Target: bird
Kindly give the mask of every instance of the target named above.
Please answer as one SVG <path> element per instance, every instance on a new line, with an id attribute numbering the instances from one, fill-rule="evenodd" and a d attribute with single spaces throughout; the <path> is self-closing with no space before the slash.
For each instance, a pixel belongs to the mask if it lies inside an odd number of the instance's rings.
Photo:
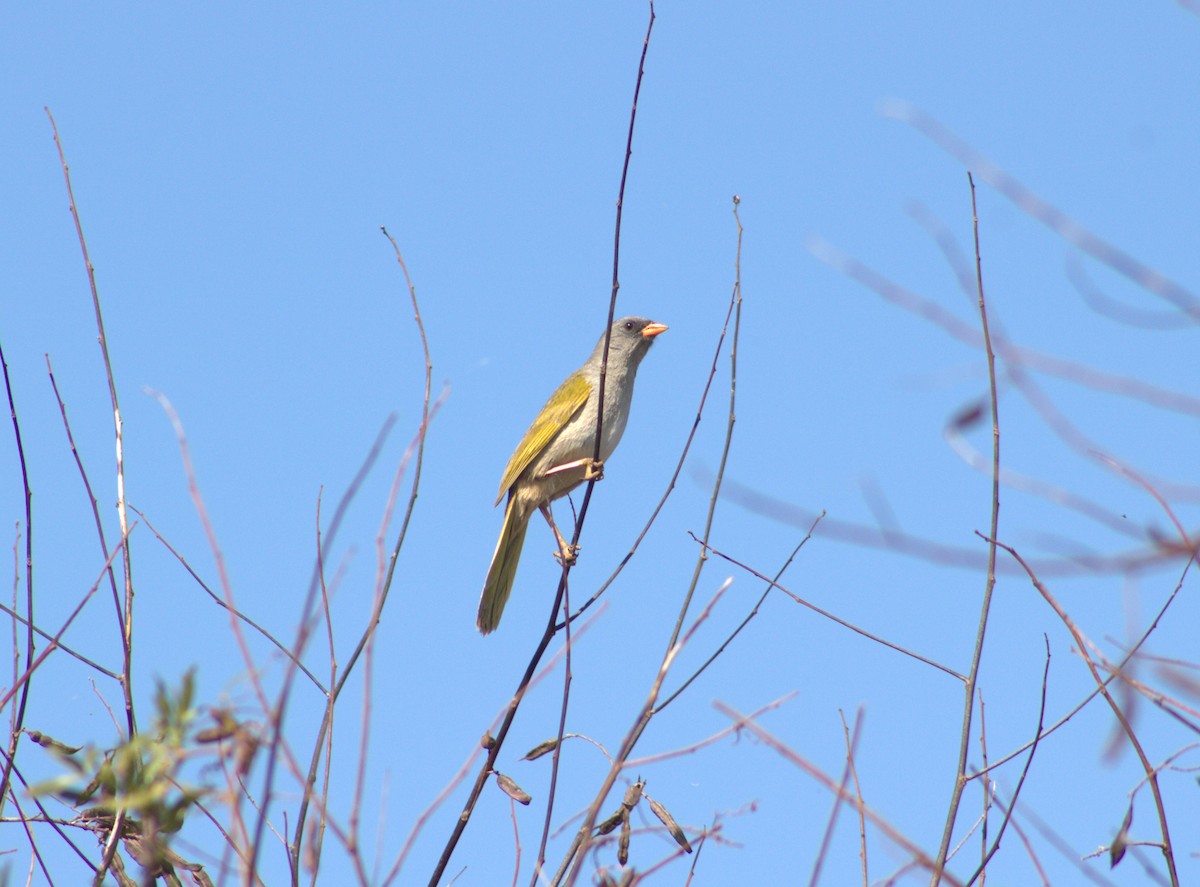
<path id="1" fill-rule="evenodd" d="M 635 377 L 640 364 L 658 335 L 669 329 L 665 324 L 634 316 L 618 318 L 600 338 L 587 362 L 564 380 L 547 401 L 515 449 L 502 476 L 495 505 L 508 496 L 502 527 L 483 587 L 477 617 L 477 627 L 484 636 L 496 629 L 511 593 L 529 520 L 535 510 L 540 510 L 554 533 L 558 547 L 555 555 L 563 565 L 574 563 L 576 553 L 554 524 L 549 504 L 588 480 L 602 478 L 603 467 L 623 435 L 629 417 Z M 594 461 L 600 380 L 606 337 L 609 343 L 604 389 L 604 409 L 598 461 Z"/>

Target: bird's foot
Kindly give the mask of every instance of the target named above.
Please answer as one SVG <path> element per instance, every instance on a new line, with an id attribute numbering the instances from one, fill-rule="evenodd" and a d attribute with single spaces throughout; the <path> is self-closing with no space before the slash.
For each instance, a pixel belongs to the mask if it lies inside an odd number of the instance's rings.
<path id="1" fill-rule="evenodd" d="M 574 545 L 564 542 L 561 548 L 552 553 L 561 566 L 573 566 L 576 562 L 578 553 L 582 546 Z"/>
<path id="2" fill-rule="evenodd" d="M 582 468 L 584 472 L 583 481 L 598 480 L 603 479 L 603 461 L 587 458 L 582 458 L 573 461 L 552 467 L 544 472 L 544 476 L 548 477 L 557 474 Z"/>

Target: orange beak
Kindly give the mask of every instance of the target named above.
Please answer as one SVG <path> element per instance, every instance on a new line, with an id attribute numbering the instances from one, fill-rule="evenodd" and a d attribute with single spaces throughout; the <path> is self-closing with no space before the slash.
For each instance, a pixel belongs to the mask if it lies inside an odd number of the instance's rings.
<path id="1" fill-rule="evenodd" d="M 641 336 L 645 338 L 652 338 L 666 331 L 669 327 L 664 324 L 656 322 L 651 322 L 645 326 L 641 332 Z"/>

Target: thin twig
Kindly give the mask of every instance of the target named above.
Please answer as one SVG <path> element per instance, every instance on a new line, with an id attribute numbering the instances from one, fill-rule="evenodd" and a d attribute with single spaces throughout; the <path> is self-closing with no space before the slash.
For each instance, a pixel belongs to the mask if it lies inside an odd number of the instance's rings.
<path id="1" fill-rule="evenodd" d="M 713 703 L 715 709 L 732 720 L 739 726 L 749 731 L 771 749 L 796 766 L 831 792 L 840 794 L 845 802 L 853 805 L 894 843 L 909 853 L 914 863 L 930 871 L 935 869 L 936 863 L 933 858 L 905 836 L 885 818 L 841 787 L 834 780 L 796 752 L 780 739 L 759 725 L 753 718 L 741 714 L 723 702 L 718 700 Z M 962 883 L 947 872 L 943 878 L 954 887 L 963 887 Z"/>
<path id="2" fill-rule="evenodd" d="M 1051 657 L 1048 637 L 1044 636 L 1046 655 L 1041 686 L 1038 722 L 1034 734 L 1034 740 L 1013 794 L 1009 809 L 1005 812 L 994 840 L 989 848 L 985 848 L 985 852 L 977 869 L 965 884 L 969 887 L 978 879 L 981 884 L 986 871 L 987 863 L 998 850 L 1005 831 L 1012 818 L 1012 813 L 1030 769 L 1038 744 L 1038 739 L 1041 735 L 1044 722 L 1049 669 Z"/>
<path id="3" fill-rule="evenodd" d="M 487 781 L 517 711 L 539 662 L 556 631 L 556 619 L 565 593 L 570 565 L 564 564 L 551 608 L 548 624 L 527 666 L 499 730 L 492 740 L 485 759 L 461 814 L 457 819 L 430 879 L 430 887 L 437 887 Z M 626 141 L 626 150 L 618 192 L 614 240 L 613 278 L 600 374 L 594 460 L 598 462 L 601 439 L 605 387 L 611 332 L 619 286 L 619 265 L 621 224 L 628 170 L 630 163 L 638 102 L 650 37 L 655 17 L 653 4 L 651 0 L 649 21 L 639 62 Z M 572 537 L 572 546 L 578 546 L 595 482 L 594 478 L 587 483 Z"/>
<path id="4" fill-rule="evenodd" d="M 328 692 L 325 686 L 288 648 L 266 629 L 236 607 L 230 609 L 230 604 L 214 591 L 210 587 L 198 574 L 182 554 L 164 537 L 159 532 L 142 511 L 132 504 L 128 507 L 138 516 L 151 532 L 209 597 L 219 606 L 228 611 L 233 616 L 244 622 L 274 646 L 310 679 L 316 688 L 324 695 Z"/>
<path id="5" fill-rule="evenodd" d="M 807 543 L 820 520 L 819 517 L 806 534 L 794 548 L 773 578 L 767 581 L 766 588 L 751 610 L 726 638 L 701 665 L 670 694 L 663 701 L 658 707 L 658 711 L 662 711 L 679 696 L 715 661 L 758 613 L 772 589 L 781 587 L 777 584 L 803 546 Z"/>
<path id="6" fill-rule="evenodd" d="M 966 678 L 948 667 L 920 654 L 885 639 L 839 617 L 811 603 L 769 577 L 730 555 L 710 545 L 706 545 L 693 534 L 689 534 L 708 551 L 745 571 L 782 592 L 797 603 L 830 620 L 864 637 L 935 668 L 965 683 Z M 823 518 L 823 511 L 816 520 Z"/>
<path id="7" fill-rule="evenodd" d="M 968 167 L 977 170 L 981 177 L 1027 214 L 1044 224 L 1060 236 L 1133 282 L 1168 302 L 1194 321 L 1200 321 L 1200 298 L 1184 287 L 1083 227 L 1061 210 L 1041 198 L 932 117 L 913 105 L 902 102 L 891 102 L 883 108 L 885 115 L 901 120 L 918 130 Z"/>
<path id="8" fill-rule="evenodd" d="M 1148 759 L 1127 717 L 1107 689 L 1107 682 L 1099 673 L 1092 658 L 1087 652 L 1090 645 L 1072 619 L 1015 549 L 996 540 L 996 545 L 1015 559 L 1026 572 L 1032 584 L 1056 613 L 1074 639 L 1080 655 L 1096 683 L 1097 687 L 1120 724 L 1140 761 L 1153 797 L 1162 838 L 1160 848 L 1165 860 L 1171 884 L 1175 887 L 1179 885 L 1165 805 L 1159 787 L 1156 769 Z"/>
<path id="9" fill-rule="evenodd" d="M 90 259 L 79 213 L 73 193 L 69 169 L 55 120 L 49 108 L 45 106 L 44 110 L 50 122 L 69 200 L 69 204 L 85 266 L 92 298 L 98 335 L 113 412 L 116 450 L 117 511 L 122 539 L 128 540 L 130 530 L 126 505 L 123 425 L 113 371 L 108 349 L 94 269 Z M 121 632 L 123 658 L 122 677 L 126 721 L 130 737 L 137 733 L 133 702 L 132 679 L 133 607 L 133 584 L 131 558 L 128 543 L 122 549 L 124 576 L 124 603 Z"/>
<path id="10" fill-rule="evenodd" d="M 847 782 L 854 775 L 856 794 L 861 805 L 862 798 L 854 765 L 854 758 L 863 718 L 863 708 L 859 707 L 857 714 L 854 731 L 852 736 L 843 713 L 839 708 L 845 739 L 846 759 L 838 790 L 835 796 L 809 880 L 809 887 L 816 887 L 831 843 L 840 808 L 845 794 Z M 864 887 L 868 884 L 864 820 L 860 811 L 860 852 Z"/>
<path id="11" fill-rule="evenodd" d="M 564 632 L 564 670 L 562 698 L 554 748 L 552 754 L 551 771 L 542 831 L 531 877 L 531 887 L 537 887 L 545 860 L 545 852 L 550 833 L 558 780 L 572 678 L 572 637 L 571 630 L 569 584 L 564 586 L 562 607 Z"/>
<path id="12" fill-rule="evenodd" d="M 717 603 L 733 582 L 727 579 L 717 590 L 704 609 L 684 635 L 665 655 L 645 700 L 635 718 L 633 725 L 625 736 L 585 816 L 584 820 L 551 883 L 556 886 L 562 884 L 572 887 L 581 875 L 585 857 L 594 840 L 593 830 L 600 809 L 620 774 L 625 768 L 634 747 L 651 721 L 662 686 L 674 661 L 702 624 L 707 621 Z"/>
<path id="13" fill-rule="evenodd" d="M 680 634 L 707 559 L 706 550 L 702 545 L 648 700 L 624 739 L 620 749 L 594 798 L 553 882 L 562 883 L 563 872 L 569 869 L 566 882 L 569 887 L 575 883 L 581 874 L 584 857 L 593 839 L 592 832 L 601 807 L 630 755 L 654 716 L 661 688 L 671 664 L 681 647 Z M 730 403 L 724 443 L 705 519 L 704 542 L 707 543 L 713 522 L 725 468 L 728 460 L 736 418 L 737 348 L 739 335 L 742 299 L 740 269 L 740 261 L 743 230 L 738 212 L 739 198 L 735 195 L 733 199 L 733 214 L 737 230 L 737 246 L 735 254 L 735 276 L 731 298 L 733 309 L 733 331 L 730 355 Z M 689 635 L 705 620 L 713 605 L 732 581 L 727 579 L 699 619 L 692 626 Z M 651 24 L 653 20 L 653 6 L 651 6 Z"/>
<path id="14" fill-rule="evenodd" d="M 0 364 L 3 368 L 4 381 L 17 453 L 24 499 L 25 545 L 25 602 L 27 618 L 23 620 L 25 627 L 25 669 L 30 670 L 35 655 L 34 630 L 32 494 L 19 420 L 12 389 L 8 363 L 0 345 Z M 0 815 L 3 811 L 9 791 L 10 780 L 26 712 L 30 683 L 27 679 L 22 688 L 19 702 L 11 717 L 9 741 L 0 782 Z M 17 678 L 18 658 L 17 624 L 13 623 L 13 679 Z M 13 613 L 15 617 L 19 570 L 14 570 Z M 14 560 L 17 548 L 14 543 Z"/>
<path id="15" fill-rule="evenodd" d="M 962 794 L 967 782 L 967 762 L 975 702 L 976 688 L 995 581 L 996 545 L 988 543 L 987 571 L 975 643 L 964 691 L 964 706 L 955 781 L 948 806 L 945 824 L 937 859 L 937 865 L 932 875 L 931 887 L 936 887 L 940 882 L 950 844 Z M 967 177 L 970 188 L 975 252 L 978 304 L 987 360 L 993 441 L 990 539 L 995 539 L 998 533 L 1000 473 L 1000 431 L 996 377 L 996 363 L 990 335 L 983 282 L 978 220 L 974 181 L 969 171 Z"/>

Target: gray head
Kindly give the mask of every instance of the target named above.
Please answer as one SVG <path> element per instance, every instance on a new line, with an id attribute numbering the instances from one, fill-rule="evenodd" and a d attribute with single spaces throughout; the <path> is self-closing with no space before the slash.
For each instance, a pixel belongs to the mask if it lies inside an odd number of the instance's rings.
<path id="1" fill-rule="evenodd" d="M 609 367 L 625 365 L 635 369 L 658 335 L 669 328 L 665 325 L 642 317 L 631 316 L 618 319 L 612 324 L 609 348 Z M 588 362 L 598 367 L 603 357 L 605 337 L 601 336 Z"/>

